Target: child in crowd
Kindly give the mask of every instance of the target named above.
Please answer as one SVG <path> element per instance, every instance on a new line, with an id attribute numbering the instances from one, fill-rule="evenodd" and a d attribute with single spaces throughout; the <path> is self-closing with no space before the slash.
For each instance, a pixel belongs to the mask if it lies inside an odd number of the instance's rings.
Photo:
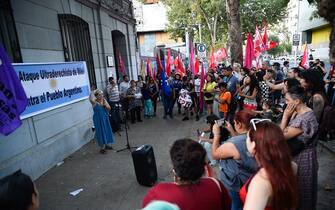
<path id="1" fill-rule="evenodd" d="M 216 100 L 219 104 L 219 115 L 221 119 L 226 118 L 229 110 L 229 106 L 231 102 L 231 94 L 228 90 L 227 92 L 227 83 L 223 82 L 220 82 L 218 86 L 220 90 L 220 94 L 219 97 L 215 98 L 215 102 Z"/>
<path id="2" fill-rule="evenodd" d="M 272 109 L 271 110 L 272 105 L 271 101 L 267 100 L 264 100 L 262 104 L 262 109 L 264 110 L 260 111 L 253 111 L 256 112 L 258 114 L 260 114 L 261 118 L 266 119 L 268 119 L 272 121 L 274 120 L 274 113 Z"/>
<path id="3" fill-rule="evenodd" d="M 144 117 L 147 118 L 152 118 L 154 114 L 153 109 L 153 105 L 151 99 L 150 91 L 147 84 L 145 83 L 143 83 L 142 94 L 144 101 Z"/>
<path id="4" fill-rule="evenodd" d="M 185 116 L 182 121 L 190 120 L 189 119 L 189 113 L 192 107 L 193 101 L 192 103 L 192 98 L 190 97 L 189 92 L 185 89 L 181 89 L 179 98 L 178 99 L 178 103 L 182 104 L 181 105 L 185 110 Z"/>

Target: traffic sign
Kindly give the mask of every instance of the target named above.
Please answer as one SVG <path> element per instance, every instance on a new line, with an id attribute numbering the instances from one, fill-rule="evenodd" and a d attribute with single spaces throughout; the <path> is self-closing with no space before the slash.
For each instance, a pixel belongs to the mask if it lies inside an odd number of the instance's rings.
<path id="1" fill-rule="evenodd" d="M 206 52 L 206 48 L 205 44 L 198 44 L 197 46 L 197 50 L 199 53 L 204 52 Z"/>
<path id="2" fill-rule="evenodd" d="M 198 56 L 201 58 L 206 58 L 206 52 L 198 52 Z"/>
<path id="3" fill-rule="evenodd" d="M 300 40 L 300 34 L 293 34 L 293 46 L 299 46 Z"/>

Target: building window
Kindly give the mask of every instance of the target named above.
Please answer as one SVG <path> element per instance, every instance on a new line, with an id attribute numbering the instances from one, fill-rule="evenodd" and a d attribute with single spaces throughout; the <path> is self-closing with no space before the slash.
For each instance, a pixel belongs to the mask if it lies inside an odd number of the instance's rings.
<path id="1" fill-rule="evenodd" d="M 22 62 L 22 58 L 18 39 L 14 20 L 11 7 L 10 2 L 9 0 L 3 0 L 1 1 L 0 2 L 0 41 L 1 45 L 5 48 L 12 62 L 17 63 L 18 63 Z"/>
<path id="2" fill-rule="evenodd" d="M 78 17 L 74 15 L 68 14 L 58 14 L 61 31 L 64 51 L 65 61 L 86 61 L 89 77 L 90 85 L 96 85 L 96 80 L 94 68 L 92 50 L 90 37 L 89 30 L 89 25 L 85 21 Z"/>

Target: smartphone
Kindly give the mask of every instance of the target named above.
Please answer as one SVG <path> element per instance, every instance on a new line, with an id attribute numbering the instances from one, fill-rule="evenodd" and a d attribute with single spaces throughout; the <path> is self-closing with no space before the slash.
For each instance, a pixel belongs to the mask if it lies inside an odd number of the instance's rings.
<path id="1" fill-rule="evenodd" d="M 220 126 L 225 126 L 226 124 L 226 120 L 224 119 L 218 119 L 220 120 L 216 120 L 215 123 L 216 123 Z"/>

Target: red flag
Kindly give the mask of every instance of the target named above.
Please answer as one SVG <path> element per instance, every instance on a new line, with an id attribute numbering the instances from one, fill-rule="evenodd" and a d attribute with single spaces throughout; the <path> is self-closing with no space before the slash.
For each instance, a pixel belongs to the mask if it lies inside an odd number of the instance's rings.
<path id="1" fill-rule="evenodd" d="M 257 26 L 256 25 L 255 36 L 254 45 L 255 51 L 255 55 L 257 58 L 261 55 L 263 46 L 263 42 L 262 37 L 259 31 Z"/>
<path id="2" fill-rule="evenodd" d="M 181 57 L 179 52 L 178 59 L 178 67 L 179 73 L 182 75 L 180 76 L 184 76 L 185 72 L 184 66 L 181 58 Z"/>
<path id="3" fill-rule="evenodd" d="M 270 50 L 277 47 L 278 45 L 278 43 L 274 41 L 270 41 L 269 43 L 268 50 Z"/>
<path id="4" fill-rule="evenodd" d="M 166 68 L 166 72 L 169 77 L 171 74 L 171 66 L 170 61 L 171 57 L 170 50 L 168 50 L 167 55 Z"/>
<path id="5" fill-rule="evenodd" d="M 247 36 L 247 40 L 245 53 L 244 66 L 249 69 L 253 68 L 252 67 L 252 60 L 253 60 L 255 56 L 253 40 L 251 34 L 248 33 Z"/>
<path id="6" fill-rule="evenodd" d="M 174 61 L 174 65 L 175 71 L 178 71 L 178 57 L 179 56 L 175 57 Z"/>
<path id="7" fill-rule="evenodd" d="M 160 75 L 160 74 L 163 69 L 163 67 L 159 56 L 157 52 L 156 56 L 157 70 L 157 74 Z"/>
<path id="8" fill-rule="evenodd" d="M 124 74 L 125 70 L 124 63 L 122 59 L 121 53 L 119 52 L 118 51 L 119 65 L 121 74 Z"/>
<path id="9" fill-rule="evenodd" d="M 216 53 L 217 57 L 217 60 L 221 61 L 227 58 L 228 57 L 227 52 L 225 48 L 223 48 L 219 49 Z"/>
<path id="10" fill-rule="evenodd" d="M 267 27 L 265 24 L 263 31 L 264 29 L 264 33 L 262 39 L 263 44 L 262 51 L 267 51 L 268 49 L 268 36 L 267 31 Z"/>
<path id="11" fill-rule="evenodd" d="M 301 58 L 301 62 L 300 65 L 305 68 L 307 68 L 305 69 L 309 68 L 308 57 L 308 50 L 307 43 L 305 43 L 305 47 L 302 59 Z"/>
<path id="12" fill-rule="evenodd" d="M 214 69 L 216 69 L 215 60 L 214 52 L 214 48 L 212 46 L 211 51 L 210 60 L 209 65 L 210 69 L 216 70 Z"/>
<path id="13" fill-rule="evenodd" d="M 198 58 L 196 58 L 195 64 L 195 68 L 194 75 L 197 75 L 199 72 L 199 67 L 200 63 Z"/>
<path id="14" fill-rule="evenodd" d="M 147 75 L 150 77 L 152 77 L 152 71 L 151 62 L 149 58 L 147 60 Z"/>
<path id="15" fill-rule="evenodd" d="M 194 50 L 193 46 L 193 43 L 190 39 L 190 60 L 189 64 L 190 70 L 194 76 L 195 73 L 195 65 L 194 67 L 195 61 Z"/>

